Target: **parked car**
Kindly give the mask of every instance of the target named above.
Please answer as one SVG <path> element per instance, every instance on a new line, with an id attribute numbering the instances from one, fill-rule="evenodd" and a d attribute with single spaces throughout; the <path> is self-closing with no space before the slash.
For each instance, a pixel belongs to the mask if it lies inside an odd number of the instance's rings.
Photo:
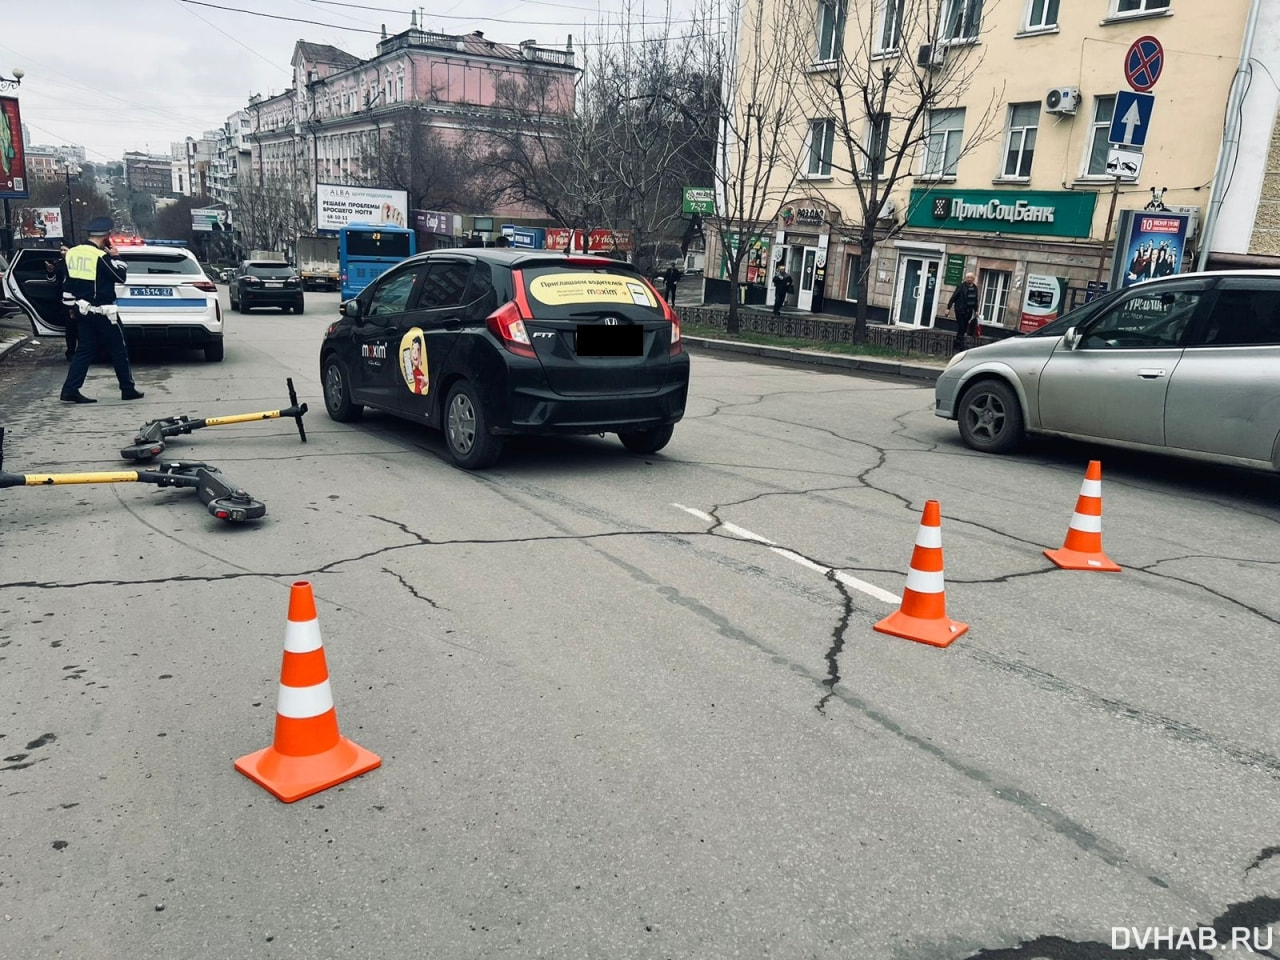
<path id="1" fill-rule="evenodd" d="M 229 295 L 231 308 L 241 313 L 248 313 L 256 307 L 279 307 L 286 313 L 290 311 L 300 314 L 304 311 L 304 295 L 299 275 L 295 267 L 286 263 L 269 260 L 248 260 L 241 263 L 229 283 Z"/>
<path id="2" fill-rule="evenodd" d="M 215 284 L 205 276 L 192 252 L 178 247 L 137 245 L 119 247 L 115 256 L 128 264 L 127 281 L 115 287 L 120 321 L 129 344 L 178 346 L 202 349 L 207 361 L 222 361 L 224 354 L 224 324 Z M 5 291 L 29 316 L 35 335 L 60 336 L 64 334 L 66 313 L 59 284 L 50 279 L 45 264 L 62 256 L 58 249 L 28 248 L 17 251 L 4 281 Z"/>
<path id="3" fill-rule="evenodd" d="M 935 385 L 935 414 L 958 421 L 961 438 L 973 449 L 998 454 L 1014 449 L 1025 433 L 1055 435 L 1253 468 L 1280 470 L 1280 271 L 1229 271 L 1175 276 L 1140 283 L 1099 298 L 1030 334 L 957 353 Z"/>
<path id="4" fill-rule="evenodd" d="M 476 470 L 497 462 L 506 436 L 516 434 L 617 434 L 628 450 L 648 455 L 665 447 L 685 410 L 690 361 L 683 351 L 678 318 L 646 278 L 628 264 L 607 258 L 494 248 L 469 248 L 421 254 L 398 264 L 342 306 L 342 319 L 329 326 L 321 345 L 319 363 L 327 412 L 335 421 L 355 420 L 366 405 L 444 431 L 448 452 L 457 465 Z"/>

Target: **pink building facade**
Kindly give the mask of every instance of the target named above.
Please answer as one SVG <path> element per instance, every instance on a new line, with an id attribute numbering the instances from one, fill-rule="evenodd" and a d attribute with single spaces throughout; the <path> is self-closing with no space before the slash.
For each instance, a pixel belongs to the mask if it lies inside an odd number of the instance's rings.
<path id="1" fill-rule="evenodd" d="M 490 42 L 478 31 L 461 37 L 418 29 L 416 24 L 404 32 L 381 40 L 375 58 L 365 61 L 332 46 L 298 41 L 293 58 L 293 88 L 270 98 L 252 98 L 246 110 L 250 119 L 251 172 L 255 182 L 287 178 L 312 191 L 317 183 L 370 184 L 361 164 L 400 116 L 411 110 L 444 139 L 461 138 L 471 131 L 483 129 L 499 116 L 494 106 L 496 91 L 505 80 L 524 81 L 537 77 L 547 94 L 540 112 L 567 115 L 573 113 L 576 72 L 573 48 L 547 48 L 526 40 L 515 46 Z M 542 212 L 510 207 L 488 211 L 496 216 L 537 216 Z M 419 205 L 420 198 L 410 196 L 411 206 Z"/>

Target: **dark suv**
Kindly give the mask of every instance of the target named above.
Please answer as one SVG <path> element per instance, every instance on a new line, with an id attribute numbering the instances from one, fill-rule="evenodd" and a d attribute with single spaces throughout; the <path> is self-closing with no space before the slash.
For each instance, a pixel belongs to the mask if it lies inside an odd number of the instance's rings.
<path id="1" fill-rule="evenodd" d="M 617 434 L 628 450 L 648 455 L 664 447 L 685 410 L 690 361 L 683 351 L 678 318 L 647 279 L 627 264 L 602 257 L 497 249 L 440 250 L 414 257 L 388 271 L 342 307 L 343 318 L 328 328 L 320 350 L 320 367 L 327 412 L 336 421 L 354 420 L 366 405 L 443 430 L 452 460 L 464 468 L 479 469 L 498 461 L 506 434 Z"/>
<path id="2" fill-rule="evenodd" d="M 254 307 L 281 307 L 285 313 L 291 309 L 300 315 L 304 309 L 304 296 L 300 278 L 295 267 L 281 262 L 248 260 L 242 262 L 229 283 L 230 308 L 241 313 L 249 313 Z"/>

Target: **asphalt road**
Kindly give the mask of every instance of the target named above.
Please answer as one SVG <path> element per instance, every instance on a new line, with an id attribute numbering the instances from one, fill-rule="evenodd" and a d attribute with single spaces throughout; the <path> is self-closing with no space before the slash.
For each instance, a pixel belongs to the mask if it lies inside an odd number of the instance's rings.
<path id="1" fill-rule="evenodd" d="M 84 392 L 103 401 L 83 408 L 56 401 L 64 366 L 57 343 L 17 351 L 0 365 L 5 470 L 24 473 L 124 469 L 116 454 L 146 418 L 236 414 L 284 406 L 286 376 L 310 405 L 305 446 L 288 420 L 207 429 L 174 440 L 167 456 L 208 461 L 269 507 L 258 525 L 225 526 L 207 515 L 192 493 L 130 483 L 0 490 L 0 956 L 99 958 L 891 958 L 895 960 L 1206 958 L 1209 953 L 1137 940 L 1211 926 L 1223 937 L 1280 922 L 1280 735 L 1274 711 L 1280 664 L 1280 485 L 1272 478 L 1066 444 L 1035 443 L 1007 459 L 973 455 L 932 411 L 931 386 L 695 355 L 689 413 L 661 455 L 633 457 L 613 437 L 513 443 L 498 469 L 472 475 L 449 466 L 439 435 L 373 413 L 354 426 L 328 421 L 319 391 L 316 348 L 337 296 L 311 293 L 306 316 L 231 315 L 224 363 L 180 353 L 135 358 L 143 402 L 120 403 L 109 367 L 95 367 Z M 342 733 L 383 757 L 382 768 L 292 805 L 281 804 L 232 768 L 233 759 L 270 744 L 290 582 L 313 583 Z M 873 632 L 902 589 L 924 502 L 942 502 L 948 612 L 971 630 L 945 650 Z M 1104 461 L 1104 543 L 1121 574 L 1059 572 L 1040 551 L 1061 545 L 1089 458 Z M 1219 957 L 1279 956 L 1236 947 Z"/>

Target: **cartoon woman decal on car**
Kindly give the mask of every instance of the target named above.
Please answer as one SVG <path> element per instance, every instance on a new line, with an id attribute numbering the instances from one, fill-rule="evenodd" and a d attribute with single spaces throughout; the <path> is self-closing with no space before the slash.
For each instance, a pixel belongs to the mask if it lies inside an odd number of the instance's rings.
<path id="1" fill-rule="evenodd" d="M 428 394 L 429 388 L 424 335 L 420 328 L 414 327 L 403 336 L 400 347 L 401 372 L 410 391 L 416 394 L 423 395 Z"/>

